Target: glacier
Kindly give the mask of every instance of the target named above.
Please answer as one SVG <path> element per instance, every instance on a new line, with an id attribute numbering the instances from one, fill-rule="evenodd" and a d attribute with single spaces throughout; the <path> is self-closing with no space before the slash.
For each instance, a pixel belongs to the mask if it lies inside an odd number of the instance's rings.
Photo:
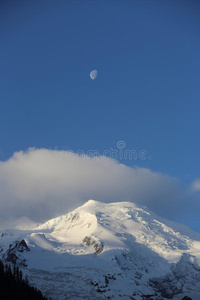
<path id="1" fill-rule="evenodd" d="M 52 219 L 42 224 L 31 223 L 24 218 L 22 224 L 18 224 L 13 228 L 0 230 L 0 258 L 6 263 L 17 264 L 28 277 L 31 284 L 37 287 L 48 297 L 54 300 L 81 299 L 123 299 L 142 300 L 146 299 L 157 300 L 167 299 L 178 300 L 187 299 L 200 300 L 200 234 L 183 225 L 166 220 L 158 216 L 144 207 L 128 202 L 105 203 L 89 199 L 85 204 L 71 212 Z"/>

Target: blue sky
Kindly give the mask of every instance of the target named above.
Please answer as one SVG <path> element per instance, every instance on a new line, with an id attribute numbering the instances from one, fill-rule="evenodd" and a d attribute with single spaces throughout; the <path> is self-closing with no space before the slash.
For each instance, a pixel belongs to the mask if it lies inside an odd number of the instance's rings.
<path id="1" fill-rule="evenodd" d="M 200 107 L 200 36 L 199 1 L 174 0 L 160 1 L 145 0 L 117 1 L 62 1 L 44 0 L 42 1 L 2 1 L 0 5 L 0 99 L 1 103 L 0 118 L 0 160 L 5 161 L 17 151 L 25 150 L 31 147 L 64 150 L 70 149 L 75 152 L 80 149 L 86 152 L 91 149 L 96 149 L 102 154 L 104 150 L 117 147 L 117 142 L 121 140 L 127 144 L 124 150 L 133 149 L 138 152 L 142 149 L 147 151 L 146 160 L 122 160 L 125 165 L 142 167 L 176 177 L 184 184 L 189 185 L 200 176 L 200 140 L 198 132 L 200 125 L 199 111 Z M 95 81 L 90 79 L 89 74 L 92 69 L 98 69 L 98 76 Z"/>

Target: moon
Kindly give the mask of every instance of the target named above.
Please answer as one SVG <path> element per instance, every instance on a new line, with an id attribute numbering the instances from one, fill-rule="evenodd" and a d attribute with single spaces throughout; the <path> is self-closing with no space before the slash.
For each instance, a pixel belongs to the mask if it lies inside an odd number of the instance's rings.
<path id="1" fill-rule="evenodd" d="M 90 72 L 90 77 L 93 81 L 94 80 L 97 78 L 98 72 L 97 70 L 94 70 Z"/>

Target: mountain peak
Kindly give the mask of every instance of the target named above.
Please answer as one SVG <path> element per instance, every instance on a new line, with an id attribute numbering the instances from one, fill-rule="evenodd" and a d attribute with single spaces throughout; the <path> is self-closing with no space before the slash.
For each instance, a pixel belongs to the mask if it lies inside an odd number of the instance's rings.
<path id="1" fill-rule="evenodd" d="M 182 290 L 190 291 L 189 295 L 193 295 L 190 290 L 192 284 L 195 293 L 200 290 L 200 257 L 199 253 L 200 245 L 200 235 L 181 225 L 163 219 L 144 208 L 129 202 L 104 203 L 99 201 L 89 200 L 85 204 L 66 214 L 50 220 L 28 232 L 13 231 L 2 233 L 0 238 L 1 256 L 5 261 L 14 256 L 16 261 L 27 267 L 34 283 L 40 287 L 37 277 L 42 269 L 44 273 L 44 283 L 56 286 L 58 271 L 66 284 L 66 274 L 71 274 L 72 280 L 68 276 L 69 284 L 68 289 L 70 289 L 70 282 L 74 281 L 82 287 L 82 282 L 92 282 L 92 286 L 85 298 L 90 299 L 98 299 L 99 295 L 95 293 L 102 293 L 107 297 L 119 300 L 119 295 L 129 295 L 127 299 L 135 295 L 135 299 L 144 299 L 143 295 L 155 295 L 164 299 L 183 299 L 176 296 L 177 288 L 181 296 L 187 296 Z M 20 252 L 16 245 L 20 245 L 22 240 L 30 251 Z M 78 287 L 71 287 L 72 298 L 76 299 L 73 293 Z M 184 272 L 190 275 L 185 280 L 181 277 Z M 49 275 L 52 279 L 51 284 L 46 279 Z M 189 282 L 195 278 L 199 279 L 194 283 Z M 167 290 L 162 290 L 162 286 L 167 286 Z M 57 293 L 53 299 L 58 299 Z M 127 291 L 127 282 L 130 287 Z M 67 290 L 62 290 L 64 295 Z M 92 290 L 94 295 L 90 296 Z"/>
<path id="2" fill-rule="evenodd" d="M 82 205 L 84 206 L 89 205 L 93 205 L 103 203 L 98 201 L 91 199 L 89 200 L 86 202 L 84 202 L 86 203 Z"/>
<path id="3" fill-rule="evenodd" d="M 103 252 L 115 249 L 125 249 L 130 246 L 130 243 L 138 243 L 147 247 L 169 262 L 170 263 L 176 263 L 180 258 L 182 254 L 185 250 L 190 251 L 196 255 L 196 248 L 192 246 L 189 236 L 196 235 L 196 242 L 200 241 L 200 234 L 195 235 L 192 231 L 184 226 L 175 224 L 169 221 L 163 219 L 157 216 L 146 209 L 129 202 L 104 203 L 99 201 L 89 200 L 83 205 L 69 213 L 50 220 L 36 228 L 41 231 L 46 231 L 55 241 L 65 243 L 76 245 L 78 249 L 85 237 L 94 237 L 102 242 L 105 246 Z M 82 249 L 82 253 L 88 253 L 89 249 Z"/>

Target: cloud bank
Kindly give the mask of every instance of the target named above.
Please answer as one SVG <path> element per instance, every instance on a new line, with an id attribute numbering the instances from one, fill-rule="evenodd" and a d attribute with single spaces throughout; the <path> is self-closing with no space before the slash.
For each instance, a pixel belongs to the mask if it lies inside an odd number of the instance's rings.
<path id="1" fill-rule="evenodd" d="M 200 178 L 199 178 L 195 180 L 192 185 L 192 190 L 195 191 L 200 191 Z"/>
<path id="2" fill-rule="evenodd" d="M 130 201 L 146 206 L 163 217 L 182 222 L 184 223 L 186 211 L 188 217 L 188 209 L 192 214 L 192 208 L 199 203 L 196 195 L 191 191 L 181 188 L 177 179 L 143 168 L 132 168 L 119 163 L 114 160 L 104 156 L 96 157 L 81 156 L 67 151 L 53 151 L 45 149 L 29 149 L 28 151 L 15 153 L 9 160 L 0 163 L 0 220 L 25 216 L 40 222 L 67 212 L 81 205 L 89 199 L 93 199 L 105 202 Z"/>

